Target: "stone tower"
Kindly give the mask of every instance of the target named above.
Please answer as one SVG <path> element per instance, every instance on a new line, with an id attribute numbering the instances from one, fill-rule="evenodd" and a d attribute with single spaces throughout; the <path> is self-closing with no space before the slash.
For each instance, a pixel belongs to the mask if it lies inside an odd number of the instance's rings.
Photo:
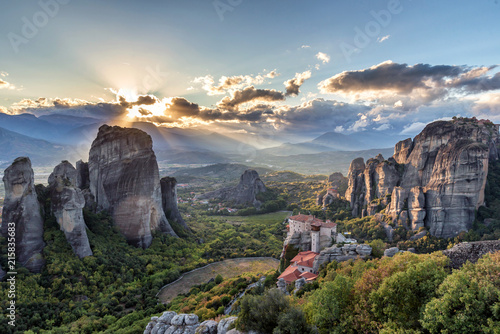
<path id="1" fill-rule="evenodd" d="M 317 253 L 321 252 L 320 251 L 320 227 L 318 226 L 311 225 L 311 251 Z"/>

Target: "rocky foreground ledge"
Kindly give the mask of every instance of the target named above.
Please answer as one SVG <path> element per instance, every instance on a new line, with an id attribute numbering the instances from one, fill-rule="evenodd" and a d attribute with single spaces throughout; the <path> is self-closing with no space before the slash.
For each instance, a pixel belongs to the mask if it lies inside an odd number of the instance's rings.
<path id="1" fill-rule="evenodd" d="M 468 242 L 461 243 L 456 245 L 449 249 L 443 251 L 443 254 L 447 256 L 450 260 L 450 266 L 455 269 L 457 269 L 464 265 L 468 261 L 474 263 L 478 261 L 482 256 L 488 253 L 493 253 L 500 250 L 500 240 L 496 240 L 492 241 L 488 241 Z"/>
<path id="2" fill-rule="evenodd" d="M 160 317 L 152 317 L 143 334 L 244 334 L 236 329 L 229 329 L 233 327 L 237 317 L 231 317 L 225 318 L 217 322 L 213 320 L 207 320 L 199 324 L 199 319 L 197 315 L 193 314 L 178 314 L 172 311 L 168 311 L 163 313 Z"/>

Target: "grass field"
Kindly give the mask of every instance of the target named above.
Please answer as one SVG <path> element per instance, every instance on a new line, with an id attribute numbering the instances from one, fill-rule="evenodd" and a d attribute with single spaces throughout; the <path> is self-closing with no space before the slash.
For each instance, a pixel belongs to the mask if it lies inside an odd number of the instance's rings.
<path id="1" fill-rule="evenodd" d="M 279 260 L 272 258 L 238 258 L 236 259 L 229 259 L 219 262 L 214 263 L 206 267 L 195 270 L 187 273 L 179 280 L 162 289 L 158 295 L 160 302 L 165 303 L 169 302 L 179 294 L 188 292 L 192 286 L 208 282 L 211 278 L 215 278 L 219 274 L 224 278 L 232 278 L 245 273 L 264 273 L 271 270 L 276 270 L 279 265 Z"/>
<path id="2" fill-rule="evenodd" d="M 243 224 L 272 224 L 283 221 L 283 220 L 291 215 L 292 211 L 282 211 L 278 212 L 271 213 L 258 215 L 246 216 L 214 216 L 216 217 L 226 221 L 226 222 L 236 226 Z"/>

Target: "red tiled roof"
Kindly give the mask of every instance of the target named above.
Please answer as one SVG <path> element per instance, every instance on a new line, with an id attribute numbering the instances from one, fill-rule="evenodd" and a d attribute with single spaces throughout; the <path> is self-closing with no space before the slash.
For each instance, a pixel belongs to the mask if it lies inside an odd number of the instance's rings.
<path id="1" fill-rule="evenodd" d="M 290 284 L 300 278 L 301 273 L 296 266 L 290 266 L 289 267 L 285 269 L 285 271 L 277 278 L 283 278 L 287 284 Z"/>
<path id="2" fill-rule="evenodd" d="M 311 268 L 313 267 L 314 260 L 318 254 L 314 252 L 310 251 L 305 251 L 307 252 L 301 252 L 296 255 L 291 261 L 292 264 L 298 265 Z"/>
<path id="3" fill-rule="evenodd" d="M 301 278 L 305 278 L 307 282 L 308 281 L 312 281 L 314 280 L 319 276 L 316 274 L 314 274 L 310 272 L 305 272 L 300 275 Z"/>
<path id="4" fill-rule="evenodd" d="M 311 224 L 311 226 L 325 227 L 330 228 L 335 227 L 337 224 L 327 221 L 326 223 L 319 219 L 314 217 L 313 215 L 308 215 L 300 214 L 298 215 L 288 217 L 290 218 L 288 219 L 293 220 Z"/>

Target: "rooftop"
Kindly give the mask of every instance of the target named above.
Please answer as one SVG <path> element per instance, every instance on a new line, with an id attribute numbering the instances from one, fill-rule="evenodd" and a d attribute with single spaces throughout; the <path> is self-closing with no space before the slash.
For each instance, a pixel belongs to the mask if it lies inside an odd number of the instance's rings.
<path id="1" fill-rule="evenodd" d="M 290 284 L 300 278 L 301 273 L 297 267 L 293 266 L 289 266 L 289 267 L 285 269 L 285 271 L 277 278 L 283 278 L 287 284 Z"/>
<path id="2" fill-rule="evenodd" d="M 316 274 L 314 274 L 310 272 L 305 272 L 300 275 L 301 278 L 305 278 L 307 282 L 313 281 L 319 276 Z"/>
<path id="3" fill-rule="evenodd" d="M 291 261 L 292 264 L 298 265 L 311 268 L 313 267 L 313 264 L 316 257 L 316 256 L 320 254 L 310 251 L 304 251 L 306 252 L 301 252 L 296 255 Z"/>

